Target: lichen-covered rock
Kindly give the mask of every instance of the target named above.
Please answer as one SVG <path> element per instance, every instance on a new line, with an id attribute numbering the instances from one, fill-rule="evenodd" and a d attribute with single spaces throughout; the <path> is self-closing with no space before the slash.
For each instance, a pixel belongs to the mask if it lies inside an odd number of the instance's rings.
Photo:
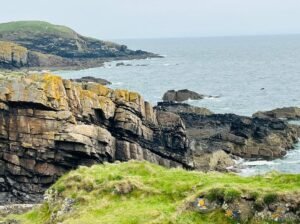
<path id="1" fill-rule="evenodd" d="M 0 139 L 0 203 L 13 202 L 35 202 L 40 200 L 44 191 L 60 176 L 67 171 L 81 165 L 89 165 L 101 162 L 127 161 L 131 159 L 146 160 L 169 167 L 188 167 L 192 165 L 188 158 L 189 150 L 184 128 L 181 119 L 177 116 L 176 122 L 172 125 L 160 118 L 160 122 L 157 122 L 157 116 L 151 105 L 143 100 L 139 94 L 125 90 L 112 90 L 102 85 L 95 83 L 75 83 L 69 80 L 63 80 L 58 76 L 47 74 L 29 74 L 7 75 L 0 78 Z"/>
<path id="2" fill-rule="evenodd" d="M 27 65 L 28 63 L 28 52 L 27 48 L 21 46 L 12 42 L 0 41 L 0 67 L 9 68 L 14 66 L 15 67 L 22 67 Z"/>

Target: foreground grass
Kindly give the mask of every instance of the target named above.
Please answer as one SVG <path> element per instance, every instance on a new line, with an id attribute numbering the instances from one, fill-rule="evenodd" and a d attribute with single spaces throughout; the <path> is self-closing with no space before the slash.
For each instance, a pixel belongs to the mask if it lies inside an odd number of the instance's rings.
<path id="1" fill-rule="evenodd" d="M 41 207 L 23 215 L 13 216 L 8 217 L 19 220 L 23 223 L 27 224 L 55 223 L 57 222 L 67 224 L 109 224 L 113 223 L 122 224 L 137 224 L 141 223 L 162 224 L 176 223 L 181 224 L 197 223 L 202 224 L 225 224 L 234 223 L 234 221 L 226 218 L 222 211 L 218 211 L 208 214 L 201 214 L 190 207 L 190 202 L 202 193 L 217 188 L 234 189 L 242 192 L 248 192 L 260 195 L 287 193 L 299 192 L 300 188 L 300 175 L 294 175 L 270 174 L 265 176 L 247 177 L 242 177 L 233 174 L 211 173 L 205 173 L 190 171 L 179 169 L 166 169 L 162 167 L 145 162 L 135 162 L 116 164 L 95 165 L 90 168 L 82 167 L 65 175 L 56 182 L 52 187 L 49 192 L 56 192 L 56 198 L 54 203 L 44 203 Z M 71 198 L 75 201 L 71 211 L 63 213 L 54 220 L 51 221 L 50 216 L 58 210 L 62 210 L 62 206 L 64 198 Z"/>

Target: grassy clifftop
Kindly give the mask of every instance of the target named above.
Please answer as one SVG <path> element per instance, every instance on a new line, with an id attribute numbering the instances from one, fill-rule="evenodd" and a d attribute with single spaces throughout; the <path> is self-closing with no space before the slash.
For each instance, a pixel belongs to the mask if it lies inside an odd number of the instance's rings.
<path id="1" fill-rule="evenodd" d="M 49 33 L 70 37 L 74 36 L 75 31 L 65 26 L 57 25 L 42 21 L 15 21 L 17 22 L 12 22 L 4 23 L 0 24 L 0 36 L 2 34 L 1 33 L 14 32 L 18 31 L 21 32 L 34 32 Z"/>
<path id="2" fill-rule="evenodd" d="M 294 199 L 299 198 L 300 186 L 300 175 L 290 175 L 272 174 L 247 178 L 231 174 L 193 172 L 180 169 L 168 169 L 145 162 L 129 162 L 120 164 L 95 165 L 90 168 L 82 167 L 65 175 L 48 191 L 46 202 L 40 207 L 24 215 L 8 217 L 26 224 L 42 223 L 87 224 L 97 223 L 101 224 L 112 223 L 132 224 L 147 223 L 167 224 L 172 223 L 181 224 L 206 223 L 222 224 L 231 223 L 272 223 L 282 220 L 286 223 L 298 223 L 288 220 L 297 217 L 300 206 L 299 201 Z M 282 215 L 280 211 L 282 203 L 291 207 Z"/>

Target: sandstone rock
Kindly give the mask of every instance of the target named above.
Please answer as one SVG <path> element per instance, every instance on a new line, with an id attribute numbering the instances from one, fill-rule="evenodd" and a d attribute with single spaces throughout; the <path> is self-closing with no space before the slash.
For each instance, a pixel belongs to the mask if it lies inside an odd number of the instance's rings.
<path id="1" fill-rule="evenodd" d="M 0 41 L 0 66 L 5 67 L 3 68 L 21 67 L 26 66 L 28 63 L 28 52 L 27 48 L 21 46 L 12 42 Z"/>
<path id="2" fill-rule="evenodd" d="M 38 74 L 32 73 L 13 76 L 6 76 L 0 80 L 0 89 L 5 90 L 0 93 L 0 194 L 5 194 L 5 197 L 0 197 L 0 203 L 13 202 L 36 202 L 41 200 L 43 192 L 60 176 L 67 171 L 81 165 L 90 165 L 101 162 L 127 161 L 131 159 L 146 160 L 169 167 L 189 167 L 188 148 L 184 127 L 180 118 L 176 115 L 176 123 L 172 124 L 172 120 L 157 122 L 157 116 L 151 105 L 147 102 L 137 93 L 124 90 L 112 90 L 98 83 L 75 83 L 50 74 Z"/>

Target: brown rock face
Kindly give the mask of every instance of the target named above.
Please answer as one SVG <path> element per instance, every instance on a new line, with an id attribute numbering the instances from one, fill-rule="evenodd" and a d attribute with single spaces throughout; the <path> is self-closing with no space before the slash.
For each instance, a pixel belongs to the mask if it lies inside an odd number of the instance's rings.
<path id="1" fill-rule="evenodd" d="M 170 167 L 186 167 L 193 166 L 189 156 L 188 142 L 183 124 L 179 116 L 171 113 L 166 117 L 161 112 L 157 115 L 149 103 L 145 102 L 139 94 L 123 90 L 114 91 L 97 83 L 75 83 L 50 74 L 33 74 L 29 75 L 3 76 L 0 81 L 0 203 L 37 201 L 41 199 L 42 193 L 60 176 L 67 171 L 81 165 L 89 165 L 106 161 L 111 162 L 118 160 L 125 161 L 132 159 L 144 160 Z"/>

